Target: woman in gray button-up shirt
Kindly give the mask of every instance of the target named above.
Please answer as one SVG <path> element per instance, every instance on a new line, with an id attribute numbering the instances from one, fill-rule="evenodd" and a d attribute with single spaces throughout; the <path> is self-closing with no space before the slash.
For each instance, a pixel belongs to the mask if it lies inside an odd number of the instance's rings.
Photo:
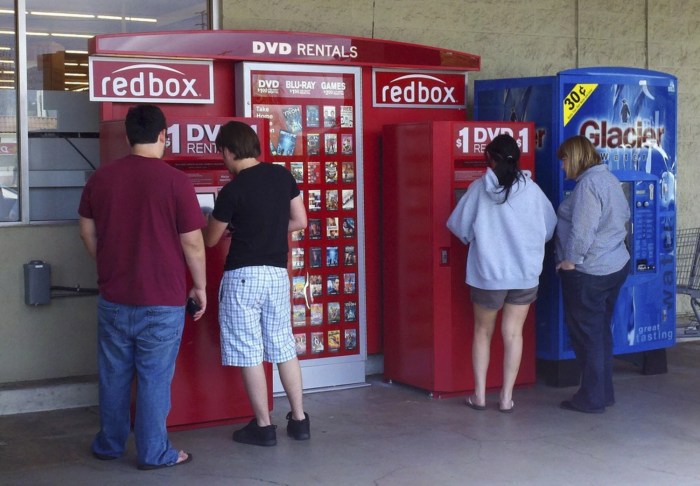
<path id="1" fill-rule="evenodd" d="M 557 269 L 561 280 L 565 319 L 574 352 L 582 374 L 580 388 L 571 399 L 561 402 L 561 408 L 590 413 L 601 413 L 615 402 L 612 378 L 612 342 L 611 321 L 616 300 L 628 273 L 630 256 L 625 243 L 627 233 L 626 226 L 630 216 L 629 205 L 618 180 L 601 161 L 601 157 L 588 139 L 582 136 L 575 136 L 564 141 L 558 150 L 557 157 L 562 160 L 567 179 L 576 179 L 574 190 L 560 205 L 557 212 L 556 249 Z"/>

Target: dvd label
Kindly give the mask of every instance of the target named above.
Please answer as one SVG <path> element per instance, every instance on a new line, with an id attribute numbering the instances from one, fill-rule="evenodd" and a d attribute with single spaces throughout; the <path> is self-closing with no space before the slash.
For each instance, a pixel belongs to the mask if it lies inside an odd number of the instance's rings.
<path id="1" fill-rule="evenodd" d="M 269 54 L 277 54 L 286 55 L 291 54 L 292 50 L 291 44 L 287 43 L 270 42 L 252 41 L 252 52 L 256 54 L 268 53 Z"/>

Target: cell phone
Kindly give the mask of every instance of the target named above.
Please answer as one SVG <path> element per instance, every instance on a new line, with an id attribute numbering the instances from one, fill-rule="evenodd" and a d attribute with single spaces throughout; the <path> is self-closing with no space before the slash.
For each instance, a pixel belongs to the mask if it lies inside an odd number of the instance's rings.
<path id="1" fill-rule="evenodd" d="M 187 299 L 186 306 L 186 312 L 191 316 L 192 316 L 201 309 L 200 305 L 198 304 L 196 300 L 191 297 Z"/>

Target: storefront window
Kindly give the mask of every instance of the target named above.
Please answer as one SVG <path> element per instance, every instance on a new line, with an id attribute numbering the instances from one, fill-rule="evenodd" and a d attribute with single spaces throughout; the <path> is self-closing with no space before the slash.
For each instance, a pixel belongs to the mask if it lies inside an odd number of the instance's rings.
<path id="1" fill-rule="evenodd" d="M 88 85 L 88 40 L 96 34 L 205 29 L 209 28 L 207 0 L 116 1 L 98 0 L 26 0 L 26 15 L 28 162 L 28 221 L 52 221 L 76 219 L 78 201 L 86 180 L 99 164 L 99 127 L 98 104 L 89 102 Z M 0 181 L 5 192 L 17 202 L 18 186 L 17 154 L 12 152 L 15 140 L 14 126 L 15 100 L 10 88 L 6 99 L 1 97 L 0 130 Z M 9 51 L 0 51 L 0 60 L 12 62 L 14 51 L 14 15 L 12 2 L 0 1 L 9 13 L 0 14 L 4 34 L 0 37 L 0 50 L 8 45 Z M 11 88 L 14 75 L 1 70 L 0 89 L 6 82 Z M 17 221 L 20 217 L 16 208 L 14 213 L 2 212 L 0 221 Z"/>
<path id="2" fill-rule="evenodd" d="M 15 59 L 16 53 L 15 47 L 14 6 L 13 1 L 0 0 L 0 222 L 17 222 L 20 217 L 19 173 L 17 147 L 17 127 Z"/>

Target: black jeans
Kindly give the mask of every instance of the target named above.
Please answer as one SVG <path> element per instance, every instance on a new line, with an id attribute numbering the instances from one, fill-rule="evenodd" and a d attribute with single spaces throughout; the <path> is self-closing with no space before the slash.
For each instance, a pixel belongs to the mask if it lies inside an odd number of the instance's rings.
<path id="1" fill-rule="evenodd" d="M 576 270 L 560 270 L 559 275 L 561 280 L 565 320 L 573 348 L 581 373 L 581 382 L 579 390 L 574 394 L 572 401 L 577 408 L 588 411 L 599 411 L 615 402 L 612 375 L 613 345 L 611 328 L 613 311 L 621 288 L 629 272 L 629 262 L 618 272 L 603 276 L 586 274 Z"/>

